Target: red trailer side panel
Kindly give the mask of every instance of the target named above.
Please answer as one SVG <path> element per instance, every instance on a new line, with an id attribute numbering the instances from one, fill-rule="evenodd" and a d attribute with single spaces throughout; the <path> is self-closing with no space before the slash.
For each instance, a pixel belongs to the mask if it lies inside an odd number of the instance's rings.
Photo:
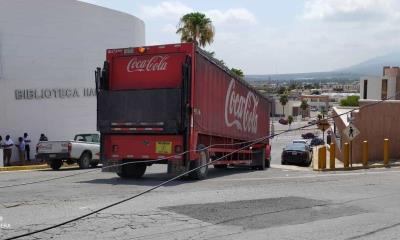
<path id="1" fill-rule="evenodd" d="M 196 130 L 203 134 L 228 137 L 245 140 L 250 140 L 269 135 L 269 111 L 270 105 L 268 101 L 253 90 L 248 87 L 240 81 L 235 79 L 215 64 L 211 62 L 199 53 L 197 53 L 196 58 L 194 86 L 194 107 L 193 111 L 194 119 L 194 126 Z"/>

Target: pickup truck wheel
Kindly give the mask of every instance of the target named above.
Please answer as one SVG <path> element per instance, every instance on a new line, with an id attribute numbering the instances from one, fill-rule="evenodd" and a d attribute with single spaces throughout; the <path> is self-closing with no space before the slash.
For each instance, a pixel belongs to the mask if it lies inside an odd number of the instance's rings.
<path id="1" fill-rule="evenodd" d="M 93 169 L 94 168 L 98 166 L 99 162 L 95 161 L 97 162 L 91 162 L 90 165 Z"/>
<path id="2" fill-rule="evenodd" d="M 199 158 L 195 160 L 190 162 L 190 170 L 195 169 L 199 167 L 208 163 L 210 159 L 209 160 L 209 155 L 207 150 L 206 150 L 204 145 L 200 145 L 196 148 L 201 151 L 199 151 Z M 204 179 L 207 177 L 208 169 L 208 165 L 205 166 L 200 168 L 190 173 L 189 172 L 189 177 L 193 179 L 199 180 Z M 205 150 L 200 150 L 203 149 Z"/>
<path id="3" fill-rule="evenodd" d="M 62 160 L 51 160 L 49 164 L 52 169 L 55 170 L 59 170 L 63 163 Z"/>
<path id="4" fill-rule="evenodd" d="M 82 169 L 86 169 L 90 167 L 91 157 L 92 156 L 88 153 L 83 153 L 79 160 L 78 164 L 81 170 Z"/>
<path id="5" fill-rule="evenodd" d="M 146 170 L 147 167 L 145 163 L 133 163 L 131 164 L 127 164 L 122 166 L 120 172 L 117 172 L 117 175 L 122 178 L 126 178 L 130 179 L 135 178 L 141 178 L 144 174 Z"/>

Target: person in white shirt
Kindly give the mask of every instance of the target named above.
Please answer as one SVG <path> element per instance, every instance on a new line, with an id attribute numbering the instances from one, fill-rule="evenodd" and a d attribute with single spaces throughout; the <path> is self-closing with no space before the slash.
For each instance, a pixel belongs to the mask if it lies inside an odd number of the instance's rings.
<path id="1" fill-rule="evenodd" d="M 5 141 L 3 145 L 4 151 L 4 165 L 6 166 L 10 166 L 10 161 L 12 154 L 12 148 L 14 145 L 14 143 L 10 137 L 10 135 L 7 135 L 5 139 Z"/>
<path id="2" fill-rule="evenodd" d="M 14 145 L 18 148 L 18 151 L 20 164 L 24 165 L 25 163 L 25 154 L 26 148 L 24 147 L 26 147 L 23 137 L 19 137 L 18 139 L 18 143 Z"/>
<path id="3" fill-rule="evenodd" d="M 0 136 L 0 151 L 3 151 L 3 147 L 4 143 L 1 134 Z M 5 161 L 5 157 L 3 153 L 3 165 Z"/>
<path id="4" fill-rule="evenodd" d="M 25 151 L 26 153 L 25 152 L 26 160 L 29 161 L 30 161 L 30 145 L 31 141 L 28 135 L 28 133 L 24 133 L 24 137 L 23 140 L 24 138 L 25 147 Z"/>

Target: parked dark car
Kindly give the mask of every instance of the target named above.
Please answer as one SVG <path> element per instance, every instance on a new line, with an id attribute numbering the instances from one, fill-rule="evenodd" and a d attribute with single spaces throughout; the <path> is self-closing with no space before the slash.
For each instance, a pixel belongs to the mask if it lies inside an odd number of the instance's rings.
<path id="1" fill-rule="evenodd" d="M 314 138 L 312 139 L 310 144 L 311 146 L 315 146 L 324 145 L 325 143 L 323 139 L 319 138 L 315 137 L 317 138 Z"/>
<path id="2" fill-rule="evenodd" d="M 310 132 L 307 133 L 303 134 L 302 133 L 302 138 L 305 139 L 312 139 L 316 137 L 317 137 L 314 133 Z"/>
<path id="3" fill-rule="evenodd" d="M 307 123 L 310 124 L 317 124 L 317 120 L 315 119 L 313 120 L 311 120 Z"/>
<path id="4" fill-rule="evenodd" d="M 312 151 L 311 149 L 308 145 L 297 143 L 293 144 L 290 144 L 286 146 L 283 150 L 281 157 L 281 164 L 284 165 L 290 164 L 297 165 L 306 166 L 310 166 L 310 165 L 312 161 Z"/>
<path id="5" fill-rule="evenodd" d="M 281 118 L 281 120 L 280 118 L 278 122 L 283 125 L 288 125 L 288 120 Z"/>

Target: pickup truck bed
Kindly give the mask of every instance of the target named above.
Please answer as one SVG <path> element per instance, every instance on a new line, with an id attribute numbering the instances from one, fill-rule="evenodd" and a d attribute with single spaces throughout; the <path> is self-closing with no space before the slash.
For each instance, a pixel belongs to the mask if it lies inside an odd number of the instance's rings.
<path id="1" fill-rule="evenodd" d="M 37 149 L 36 159 L 38 159 L 48 163 L 52 169 L 57 170 L 62 166 L 63 162 L 70 164 L 78 163 L 79 167 L 82 169 L 89 168 L 90 166 L 94 167 L 98 165 L 99 161 L 99 155 L 100 147 L 98 139 L 99 139 L 99 134 L 79 134 L 75 136 L 74 140 L 68 141 L 42 141 L 37 144 L 36 151 Z"/>

